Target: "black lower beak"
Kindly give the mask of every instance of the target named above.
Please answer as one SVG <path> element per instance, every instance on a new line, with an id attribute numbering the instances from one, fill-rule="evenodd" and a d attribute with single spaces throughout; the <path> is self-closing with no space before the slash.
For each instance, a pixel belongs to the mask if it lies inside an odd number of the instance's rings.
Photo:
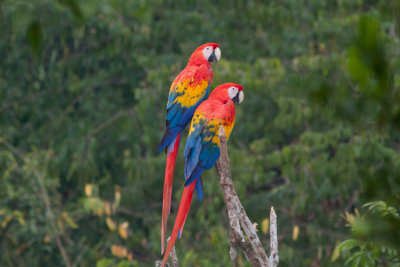
<path id="1" fill-rule="evenodd" d="M 214 50 L 210 56 L 209 56 L 208 60 L 209 62 L 213 62 L 216 61 L 217 62 L 218 61 L 216 55 L 215 56 L 215 52 Z"/>
<path id="2" fill-rule="evenodd" d="M 239 101 L 239 94 L 238 92 L 234 98 L 232 98 L 232 101 L 236 104 L 240 104 Z"/>

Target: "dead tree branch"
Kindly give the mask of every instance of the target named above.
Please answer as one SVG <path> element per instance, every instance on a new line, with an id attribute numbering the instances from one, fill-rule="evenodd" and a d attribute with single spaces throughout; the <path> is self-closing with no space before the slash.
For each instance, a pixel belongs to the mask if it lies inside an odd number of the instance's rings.
<path id="1" fill-rule="evenodd" d="M 269 266 L 273 267 L 278 266 L 279 261 L 278 250 L 277 228 L 277 217 L 273 207 L 271 207 L 270 216 L 270 249 Z"/>
<path id="2" fill-rule="evenodd" d="M 225 201 L 228 213 L 230 228 L 229 237 L 230 235 L 230 258 L 234 267 L 237 267 L 237 250 L 239 246 L 242 249 L 247 259 L 253 267 L 277 267 L 279 262 L 278 249 L 277 226 L 277 217 L 273 207 L 271 207 L 270 216 L 270 255 L 269 259 L 256 233 L 256 230 L 248 216 L 239 199 L 233 184 L 232 177 L 230 171 L 229 161 L 227 149 L 227 140 L 225 136 L 224 128 L 221 126 L 219 130 L 220 148 L 220 156 L 215 165 L 218 174 L 220 178 L 220 184 L 223 191 Z M 178 261 L 174 247 L 170 254 L 172 266 L 174 267 L 178 267 Z M 160 266 L 161 261 L 156 261 L 156 267 Z"/>
<path id="3" fill-rule="evenodd" d="M 279 261 L 278 252 L 277 230 L 276 215 L 273 207 L 271 208 L 270 219 L 270 241 L 271 257 L 268 258 L 252 224 L 245 211 L 239 199 L 234 187 L 230 170 L 227 148 L 227 140 L 226 140 L 224 128 L 221 126 L 219 130 L 220 146 L 220 156 L 215 166 L 220 179 L 221 188 L 222 188 L 230 222 L 230 242 L 231 246 L 230 251 L 230 255 L 233 266 L 237 266 L 237 247 L 239 246 L 243 251 L 246 257 L 252 266 L 269 267 L 273 267 L 277 266 Z"/>
<path id="4" fill-rule="evenodd" d="M 179 267 L 178 260 L 176 253 L 175 246 L 174 246 L 170 254 L 171 265 L 170 266 L 167 262 L 166 265 L 168 267 Z M 161 266 L 161 261 L 156 261 L 155 266 L 157 267 Z M 171 237 L 168 237 L 167 242 L 169 242 L 170 238 Z"/>

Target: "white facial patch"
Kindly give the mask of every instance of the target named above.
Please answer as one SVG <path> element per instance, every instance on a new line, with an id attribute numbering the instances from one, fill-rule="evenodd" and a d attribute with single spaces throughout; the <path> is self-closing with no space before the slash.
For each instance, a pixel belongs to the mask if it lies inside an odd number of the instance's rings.
<path id="1" fill-rule="evenodd" d="M 208 46 L 204 48 L 203 51 L 203 55 L 206 60 L 208 60 L 208 59 L 211 55 L 213 52 L 213 48 L 212 46 Z"/>
<path id="2" fill-rule="evenodd" d="M 237 94 L 238 92 L 238 88 L 236 87 L 231 87 L 229 88 L 228 89 L 228 94 L 229 98 L 233 99 Z"/>
<path id="3" fill-rule="evenodd" d="M 221 57 L 221 51 L 219 47 L 216 47 L 215 50 L 215 55 L 217 59 L 217 61 L 219 61 Z"/>
<path id="4" fill-rule="evenodd" d="M 240 91 L 239 94 L 239 104 L 243 101 L 244 97 L 244 95 L 243 91 Z"/>

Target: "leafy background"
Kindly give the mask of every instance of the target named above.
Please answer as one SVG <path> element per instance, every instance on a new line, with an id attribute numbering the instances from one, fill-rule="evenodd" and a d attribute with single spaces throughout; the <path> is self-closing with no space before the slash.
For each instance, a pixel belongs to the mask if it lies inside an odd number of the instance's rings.
<path id="1" fill-rule="evenodd" d="M 258 232 L 264 246 L 268 248 L 268 220 L 270 205 L 274 206 L 278 216 L 280 266 L 399 266 L 400 230 L 400 134 L 400 82 L 399 69 L 400 4 L 399 0 L 308 0 L 232 1 L 90 0 L 0 0 L 0 266 L 152 266 L 160 257 L 160 222 L 165 153 L 157 153 L 157 146 L 164 130 L 165 105 L 170 83 L 185 65 L 191 52 L 204 42 L 219 42 L 223 60 L 215 65 L 213 87 L 224 82 L 236 82 L 245 86 L 245 100 L 237 109 L 236 124 L 229 145 L 232 172 L 236 188 L 251 219 L 258 224 Z M 204 175 L 205 197 L 203 203 L 194 200 L 182 239 L 177 242 L 177 252 L 182 266 L 229 266 L 228 220 L 215 170 L 210 170 Z M 183 158 L 179 155 L 176 169 L 170 229 L 180 200 L 183 177 Z M 239 255 L 239 266 L 249 266 L 244 256 Z"/>

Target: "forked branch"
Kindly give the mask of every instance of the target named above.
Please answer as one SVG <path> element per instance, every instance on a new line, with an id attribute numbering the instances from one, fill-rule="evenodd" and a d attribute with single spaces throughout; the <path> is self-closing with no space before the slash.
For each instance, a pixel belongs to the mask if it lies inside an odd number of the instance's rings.
<path id="1" fill-rule="evenodd" d="M 240 201 L 234 187 L 230 170 L 227 148 L 227 140 L 225 136 L 224 128 L 221 126 L 219 130 L 220 148 L 220 156 L 216 163 L 216 168 L 220 179 L 220 183 L 222 188 L 227 209 L 230 225 L 230 242 L 231 246 L 230 251 L 230 255 L 233 266 L 237 266 L 237 247 L 240 247 L 243 251 L 246 257 L 252 266 L 269 267 L 273 267 L 278 266 L 279 259 L 278 254 L 277 224 L 276 219 L 276 215 L 273 207 L 271 207 L 270 218 L 270 249 L 271 256 L 268 258 L 258 237 L 255 229 Z"/>
<path id="2" fill-rule="evenodd" d="M 278 249 L 277 226 L 277 217 L 273 207 L 271 207 L 270 216 L 270 257 L 268 257 L 256 233 L 256 230 L 253 225 L 241 203 L 236 192 L 232 181 L 232 177 L 230 171 L 229 161 L 227 149 L 227 140 L 225 136 L 224 128 L 221 126 L 219 130 L 220 148 L 220 156 L 215 165 L 220 179 L 221 188 L 222 188 L 229 218 L 230 228 L 230 256 L 233 266 L 236 267 L 237 263 L 238 247 L 242 249 L 247 259 L 253 267 L 277 267 L 279 262 Z M 178 266 L 178 262 L 174 249 L 170 255 L 172 259 L 172 266 L 176 267 Z M 160 262 L 156 262 L 156 266 L 159 266 Z"/>

